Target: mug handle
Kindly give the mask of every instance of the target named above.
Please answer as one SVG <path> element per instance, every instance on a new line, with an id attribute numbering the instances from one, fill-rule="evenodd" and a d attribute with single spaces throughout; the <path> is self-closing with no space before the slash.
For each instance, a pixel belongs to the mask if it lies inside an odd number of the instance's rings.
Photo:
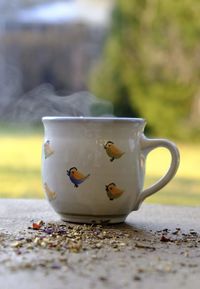
<path id="1" fill-rule="evenodd" d="M 134 210 L 137 210 L 140 206 L 144 199 L 160 190 L 161 189 L 173 178 L 176 173 L 179 166 L 180 160 L 180 156 L 179 151 L 176 145 L 172 142 L 168 140 L 164 139 L 148 139 L 143 134 L 140 141 L 141 153 L 141 157 L 145 160 L 148 154 L 154 149 L 159 147 L 163 147 L 169 150 L 169 151 L 171 155 L 171 163 L 167 173 L 154 184 L 144 190 L 140 193 L 137 201 Z"/>

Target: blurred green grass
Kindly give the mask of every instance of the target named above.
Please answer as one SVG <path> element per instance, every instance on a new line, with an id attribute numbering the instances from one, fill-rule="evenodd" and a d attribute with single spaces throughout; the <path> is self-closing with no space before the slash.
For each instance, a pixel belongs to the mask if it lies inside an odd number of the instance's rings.
<path id="1" fill-rule="evenodd" d="M 10 198 L 8 197 L 17 198 L 21 197 L 26 198 L 39 198 L 43 197 L 41 182 L 40 172 L 41 158 L 42 134 L 40 129 L 34 129 L 30 127 L 26 127 L 21 130 L 17 127 L 13 126 L 6 131 L 4 131 L 4 126 L 0 133 L 1 143 L 0 148 L 1 148 L 0 171 L 0 197 Z"/>
<path id="2" fill-rule="evenodd" d="M 178 147 L 180 151 L 180 165 L 178 171 L 176 175 L 169 184 L 160 191 L 147 199 L 146 201 L 152 203 L 157 203 L 179 205 L 186 205 L 191 206 L 200 205 L 200 171 L 199 167 L 200 161 L 200 146 L 197 144 L 187 144 L 189 143 L 181 144 L 179 142 Z M 146 187 L 159 179 L 166 171 L 169 166 L 170 162 L 170 154 L 166 149 L 162 148 L 158 148 L 150 153 L 147 159 L 147 176 L 145 184 Z"/>
<path id="3" fill-rule="evenodd" d="M 0 197 L 9 198 L 43 198 L 44 196 L 41 181 L 40 169 L 41 163 L 41 149 L 43 138 L 42 130 L 41 127 L 32 128 L 27 126 L 21 129 L 14 125 L 11 127 L 0 126 L 1 149 L 0 170 Z M 197 144 L 178 144 L 179 150 L 180 148 L 181 159 L 180 167 L 176 176 L 168 185 L 159 192 L 148 198 L 145 202 L 180 205 L 200 205 L 200 170 L 199 166 L 200 162 L 200 146 Z M 167 150 L 160 148 L 151 152 L 147 159 L 147 167 L 146 169 L 147 175 L 145 183 L 145 188 L 160 178 L 166 171 L 170 162 L 170 156 Z"/>

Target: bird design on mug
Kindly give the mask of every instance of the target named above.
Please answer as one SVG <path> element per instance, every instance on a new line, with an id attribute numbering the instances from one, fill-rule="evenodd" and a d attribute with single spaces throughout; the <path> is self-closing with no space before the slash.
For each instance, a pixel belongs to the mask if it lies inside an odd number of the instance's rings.
<path id="1" fill-rule="evenodd" d="M 118 188 L 116 184 L 112 182 L 112 183 L 109 184 L 105 186 L 108 198 L 111 200 L 113 200 L 120 197 L 124 192 L 124 190 L 123 190 L 119 188 Z"/>
<path id="2" fill-rule="evenodd" d="M 106 141 L 108 142 L 104 145 L 104 149 L 105 149 L 107 154 L 110 158 L 110 160 L 111 162 L 115 160 L 116 159 L 118 159 L 125 153 L 121 151 L 114 143 L 115 142 L 110 141 Z"/>
<path id="3" fill-rule="evenodd" d="M 76 167 L 73 167 L 68 170 L 67 171 L 67 176 L 69 176 L 70 180 L 74 185 L 74 187 L 78 188 L 78 186 L 86 180 L 90 175 L 90 174 L 85 175 L 80 172 Z"/>
<path id="4" fill-rule="evenodd" d="M 44 144 L 44 151 L 45 159 L 52 155 L 54 152 L 55 151 L 51 148 L 50 143 L 50 142 L 48 139 Z"/>
<path id="5" fill-rule="evenodd" d="M 57 194 L 55 193 L 57 192 L 52 191 L 47 184 L 48 183 L 44 183 L 44 188 L 46 193 L 49 200 L 50 201 L 54 200 L 55 199 Z"/>

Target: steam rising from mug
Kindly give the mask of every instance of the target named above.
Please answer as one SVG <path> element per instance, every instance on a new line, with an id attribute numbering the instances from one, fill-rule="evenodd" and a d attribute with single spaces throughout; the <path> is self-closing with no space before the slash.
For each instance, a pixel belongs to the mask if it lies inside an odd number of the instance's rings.
<path id="1" fill-rule="evenodd" d="M 23 96 L 10 107 L 11 112 L 9 117 L 11 121 L 34 122 L 40 121 L 42 116 L 99 116 L 113 116 L 113 107 L 111 103 L 105 100 L 101 100 L 90 93 L 86 91 L 79 92 L 66 96 L 60 96 L 56 95 L 53 87 L 49 84 L 44 84 L 31 91 L 27 94 Z"/>

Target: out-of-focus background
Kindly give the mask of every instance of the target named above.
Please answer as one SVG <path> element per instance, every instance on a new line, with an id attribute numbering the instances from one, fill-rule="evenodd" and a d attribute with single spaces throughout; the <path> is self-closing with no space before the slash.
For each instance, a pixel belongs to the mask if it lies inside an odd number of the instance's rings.
<path id="1" fill-rule="evenodd" d="M 44 115 L 74 115 L 95 116 L 110 115 L 145 118 L 148 124 L 145 132 L 147 136 L 168 138 L 177 143 L 181 154 L 181 166 L 175 178 L 166 188 L 146 201 L 169 204 L 188 205 L 200 205 L 200 40 L 200 0 L 183 0 L 179 1 L 169 0 L 67 0 L 63 1 L 49 0 L 0 0 L 0 147 L 0 197 L 44 198 L 40 175 L 41 149 L 43 138 L 43 131 L 40 119 Z M 146 186 L 158 179 L 166 170 L 170 162 L 170 157 L 164 149 L 158 149 L 150 154 L 147 163 L 147 171 Z"/>

